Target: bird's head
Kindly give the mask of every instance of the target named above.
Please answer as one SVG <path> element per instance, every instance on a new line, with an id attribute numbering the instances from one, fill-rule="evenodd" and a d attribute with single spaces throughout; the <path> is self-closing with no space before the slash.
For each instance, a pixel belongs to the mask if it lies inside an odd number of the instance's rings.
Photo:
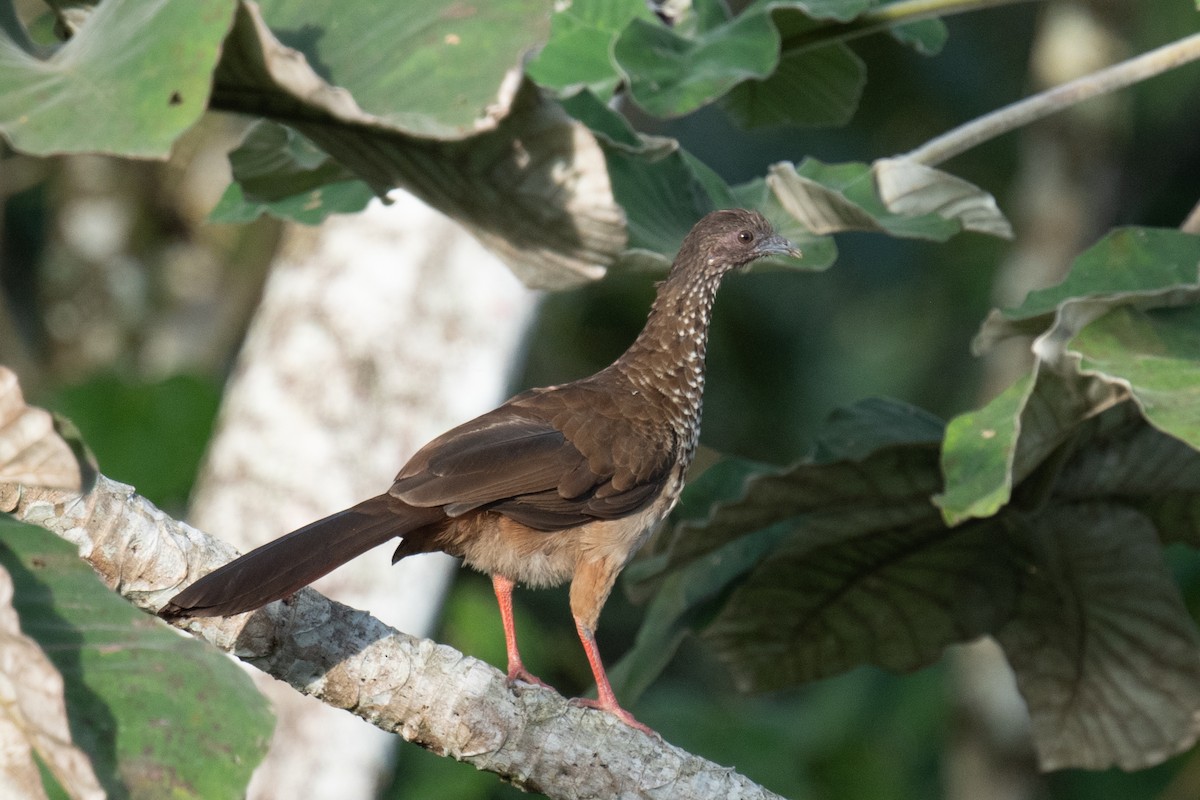
<path id="1" fill-rule="evenodd" d="M 700 269 L 720 275 L 732 269 L 744 267 L 759 259 L 770 256 L 801 257 L 801 251 L 784 237 L 776 233 L 766 218 L 757 211 L 741 209 L 727 209 L 711 212 L 697 222 L 683 242 L 672 271 L 684 268 L 691 270 Z"/>

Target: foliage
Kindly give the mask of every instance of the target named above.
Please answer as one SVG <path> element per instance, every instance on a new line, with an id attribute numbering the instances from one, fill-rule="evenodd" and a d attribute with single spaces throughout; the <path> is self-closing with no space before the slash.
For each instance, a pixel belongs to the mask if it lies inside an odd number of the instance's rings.
<path id="1" fill-rule="evenodd" d="M 14 578 L 16 606 L 24 632 L 39 642 L 64 678 L 72 737 L 91 757 L 94 768 L 109 797 L 162 798 L 165 786 L 177 798 L 242 797 L 252 769 L 265 752 L 273 725 L 267 704 L 243 671 L 215 650 L 163 627 L 110 592 L 78 557 L 73 546 L 40 529 L 0 520 L 0 564 Z"/>
<path id="2" fill-rule="evenodd" d="M 234 180 L 213 215 L 214 221 L 243 222 L 267 213 L 307 223 L 363 208 L 369 197 L 401 184 L 466 224 L 532 285 L 562 289 L 598 277 L 609 267 L 662 266 L 693 222 L 712 207 L 758 207 L 806 251 L 805 268 L 824 269 L 839 256 L 831 234 L 863 230 L 897 239 L 943 242 L 965 230 L 1006 237 L 1012 229 L 990 195 L 962 179 L 902 157 L 866 162 L 780 161 L 748 180 L 732 180 L 646 121 L 715 110 L 739 127 L 844 125 L 857 110 L 868 69 L 846 40 L 877 25 L 921 55 L 937 55 L 947 31 L 938 19 L 888 19 L 867 0 L 758 0 L 734 15 L 718 0 L 696 0 L 691 10 L 664 22 L 640 0 L 577 0 L 549 15 L 533 0 L 408 4 L 374 14 L 329 2 L 207 0 L 184 5 L 103 0 L 64 44 L 45 34 L 45 20 L 24 25 L 7 4 L 0 9 L 0 130 L 17 150 L 33 154 L 99 152 L 133 157 L 162 156 L 206 108 L 250 115 L 256 120 L 231 158 Z M 897 400 L 864 400 L 831 415 L 807 458 L 786 467 L 728 458 L 689 487 L 676 525 L 634 573 L 652 605 L 632 651 L 614 671 L 624 696 L 645 688 L 694 634 L 715 649 L 743 690 L 789 689 L 866 665 L 907 672 L 931 664 L 952 644 L 991 634 L 1004 650 L 1030 711 L 1042 766 L 1141 769 L 1191 745 L 1200 731 L 1200 640 L 1162 554 L 1164 544 L 1197 545 L 1200 427 L 1194 398 L 1200 337 L 1200 238 L 1169 229 L 1116 228 L 1078 257 L 1065 281 L 987 319 L 976 342 L 981 351 L 1010 336 L 1035 337 L 1030 370 L 982 407 L 944 420 Z M 178 500 L 188 477 L 163 468 L 163 493 Z M 187 419 L 210 418 L 207 398 L 187 406 Z"/>

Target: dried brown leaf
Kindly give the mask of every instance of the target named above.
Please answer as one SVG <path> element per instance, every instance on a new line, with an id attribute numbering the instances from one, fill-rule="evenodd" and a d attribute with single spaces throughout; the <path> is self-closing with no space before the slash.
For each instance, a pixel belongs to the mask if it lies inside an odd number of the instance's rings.
<path id="1" fill-rule="evenodd" d="M 53 417 L 46 410 L 26 405 L 15 373 L 0 365 L 0 512 L 10 512 L 16 507 L 22 487 L 36 487 L 78 491 L 83 483 L 79 464 L 70 447 L 57 433 Z"/>
<path id="2" fill-rule="evenodd" d="M 5 797 L 45 798 L 39 769 L 34 759 L 35 752 L 71 798 L 82 800 L 102 799 L 105 794 L 86 754 L 72 742 L 66 710 L 63 679 L 35 641 L 22 634 L 16 612 L 12 606 L 13 584 L 9 573 L 0 566 L 0 754 L 0 783 Z"/>

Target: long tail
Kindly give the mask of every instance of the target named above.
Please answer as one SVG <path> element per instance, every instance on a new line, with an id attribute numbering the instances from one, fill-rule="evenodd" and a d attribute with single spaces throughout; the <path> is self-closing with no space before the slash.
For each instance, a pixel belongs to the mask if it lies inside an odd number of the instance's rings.
<path id="1" fill-rule="evenodd" d="M 173 597 L 158 613 L 165 619 L 193 616 L 226 616 L 256 609 L 270 602 L 290 595 L 355 557 L 395 537 L 402 537 L 443 517 L 441 508 L 416 508 L 384 493 L 317 521 L 259 547 L 201 578 Z"/>

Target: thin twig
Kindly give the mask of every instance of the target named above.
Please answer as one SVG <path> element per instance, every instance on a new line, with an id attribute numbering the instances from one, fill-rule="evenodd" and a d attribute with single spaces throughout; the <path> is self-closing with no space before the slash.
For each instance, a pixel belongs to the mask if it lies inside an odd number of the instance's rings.
<path id="1" fill-rule="evenodd" d="M 1194 34 L 1144 54 L 1061 85 L 987 114 L 935 138 L 907 154 L 905 158 L 929 165 L 939 164 L 981 143 L 1081 102 L 1137 83 L 1200 58 L 1200 34 Z"/>

